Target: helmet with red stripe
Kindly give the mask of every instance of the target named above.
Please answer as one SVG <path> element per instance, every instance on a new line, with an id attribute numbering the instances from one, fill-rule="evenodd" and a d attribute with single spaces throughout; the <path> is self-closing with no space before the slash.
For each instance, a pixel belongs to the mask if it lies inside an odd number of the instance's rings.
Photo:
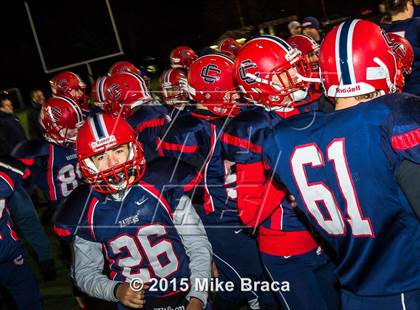
<path id="1" fill-rule="evenodd" d="M 99 108 L 103 109 L 105 98 L 105 88 L 104 90 L 105 81 L 107 80 L 108 76 L 101 76 L 96 79 L 92 85 L 91 94 L 92 101 L 94 105 L 99 107 Z"/>
<path id="2" fill-rule="evenodd" d="M 392 48 L 397 61 L 397 71 L 396 84 L 398 91 L 402 91 L 405 83 L 405 75 L 409 75 L 412 71 L 412 67 L 414 59 L 414 52 L 411 44 L 408 40 L 401 36 L 395 33 L 390 32 L 386 34 L 392 45 Z"/>
<path id="3" fill-rule="evenodd" d="M 186 46 L 178 46 L 171 51 L 170 55 L 171 67 L 174 68 L 180 68 L 188 70 L 191 65 L 198 57 L 196 53 L 190 47 Z"/>
<path id="4" fill-rule="evenodd" d="M 119 73 L 126 72 L 130 72 L 138 75 L 141 76 L 146 83 L 147 87 L 150 87 L 150 79 L 145 70 L 141 68 L 136 67 L 135 65 L 127 61 L 119 61 L 112 65 L 108 72 L 108 75 L 111 76 Z"/>
<path id="5" fill-rule="evenodd" d="M 379 91 L 385 94 L 395 92 L 396 62 L 392 48 L 385 35 L 377 25 L 369 21 L 355 19 L 346 21 L 334 27 L 325 37 L 320 49 L 320 74 L 325 92 L 328 97 L 352 97 L 371 93 Z"/>
<path id="6" fill-rule="evenodd" d="M 77 103 L 84 112 L 89 111 L 88 102 L 88 97 L 85 92 L 86 92 L 86 85 L 80 77 L 76 74 L 70 71 L 63 71 L 54 76 L 50 81 L 51 90 L 54 96 L 62 96 L 67 97 L 71 99 Z"/>
<path id="7" fill-rule="evenodd" d="M 133 64 L 127 61 L 121 61 L 114 63 L 110 68 L 107 75 L 111 76 L 118 73 L 125 72 L 129 72 L 133 73 L 138 74 L 140 73 L 139 69 Z"/>
<path id="8" fill-rule="evenodd" d="M 160 78 L 160 86 L 162 94 L 163 99 L 166 104 L 173 105 L 180 105 L 188 103 L 188 97 L 187 77 L 185 73 L 180 69 L 172 68 L 164 71 Z"/>
<path id="9" fill-rule="evenodd" d="M 209 54 L 199 58 L 192 64 L 188 73 L 188 80 L 189 92 L 192 98 L 198 103 L 202 104 L 206 107 L 213 113 L 217 115 L 224 116 L 235 114 L 238 112 L 236 105 L 239 96 L 233 76 L 233 60 L 226 56 L 219 54 Z"/>
<path id="10" fill-rule="evenodd" d="M 221 40 L 218 45 L 218 50 L 223 54 L 233 59 L 235 58 L 241 48 L 241 46 L 235 39 L 231 38 L 226 38 L 222 40 Z"/>
<path id="11" fill-rule="evenodd" d="M 319 76 L 319 47 L 318 43 L 310 37 L 305 35 L 295 35 L 290 37 L 287 41 L 291 46 L 301 51 L 305 61 L 309 66 L 311 73 L 311 77 Z"/>
<path id="12" fill-rule="evenodd" d="M 91 184 L 95 190 L 101 193 L 112 194 L 126 189 L 136 183 L 143 175 L 145 171 L 145 161 L 140 143 L 137 140 L 135 131 L 129 125 L 125 120 L 106 114 L 98 113 L 93 116 L 88 118 L 84 124 L 79 130 L 76 146 L 78 159 L 81 171 L 87 182 Z M 96 166 L 93 157 L 98 156 L 125 146 L 128 148 L 126 161 L 117 162 L 112 166 L 105 169 Z"/>
<path id="13" fill-rule="evenodd" d="M 133 110 L 140 105 L 150 101 L 153 99 L 148 89 L 144 80 L 140 76 L 130 72 L 122 72 L 107 78 L 104 83 L 104 110 L 109 112 L 115 115 L 119 115 L 125 118 L 130 116 L 133 112 Z"/>
<path id="14" fill-rule="evenodd" d="M 308 82 L 304 81 L 302 77 L 308 77 L 309 73 L 302 59 L 302 53 L 297 49 L 290 46 L 286 41 L 274 36 L 261 36 L 251 40 L 244 45 L 235 59 L 234 70 L 235 78 L 240 88 L 244 93 L 246 98 L 255 104 L 264 106 L 267 109 L 275 109 L 294 106 L 305 104 L 310 100 L 310 91 Z"/>
<path id="15" fill-rule="evenodd" d="M 43 129 L 45 138 L 50 142 L 63 146 L 68 146 L 75 143 L 78 130 L 83 123 L 84 119 L 82 112 L 77 104 L 71 98 L 57 96 L 49 99 L 46 102 L 42 107 L 40 112 L 39 121 Z"/>

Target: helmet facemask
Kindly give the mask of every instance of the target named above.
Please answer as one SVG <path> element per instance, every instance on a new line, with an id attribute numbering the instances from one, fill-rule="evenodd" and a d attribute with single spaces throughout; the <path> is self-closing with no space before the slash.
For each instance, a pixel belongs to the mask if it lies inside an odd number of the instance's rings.
<path id="1" fill-rule="evenodd" d="M 124 191 L 133 185 L 143 176 L 145 169 L 145 160 L 142 154 L 140 142 L 128 142 L 128 153 L 127 160 L 104 170 L 98 169 L 91 157 L 86 158 L 81 161 L 80 168 L 87 181 L 91 184 L 96 191 L 105 194 L 115 194 Z M 114 146 L 111 150 L 121 147 L 121 145 Z M 97 154 L 105 153 L 108 150 L 105 151 Z"/>

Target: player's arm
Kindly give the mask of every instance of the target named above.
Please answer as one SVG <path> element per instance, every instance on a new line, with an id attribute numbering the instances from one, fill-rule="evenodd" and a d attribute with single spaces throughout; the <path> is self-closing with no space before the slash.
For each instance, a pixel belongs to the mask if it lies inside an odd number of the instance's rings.
<path id="1" fill-rule="evenodd" d="M 230 161 L 236 162 L 238 205 L 239 215 L 243 223 L 248 226 L 255 227 L 259 225 L 273 213 L 279 206 L 285 195 L 284 190 L 279 186 L 269 177 L 265 173 L 262 160 L 262 150 L 261 146 L 264 140 L 266 133 L 263 129 L 253 130 L 249 136 L 246 132 L 247 128 L 252 128 L 252 126 L 244 128 L 232 126 L 227 128 L 226 133 L 222 136 L 224 155 Z"/>
<path id="2" fill-rule="evenodd" d="M 187 297 L 188 301 L 192 298 L 197 298 L 202 302 L 204 307 L 207 304 L 208 292 L 201 291 L 196 287 L 197 281 L 210 281 L 211 272 L 212 249 L 207 237 L 206 232 L 200 218 L 193 207 L 190 200 L 187 196 L 182 196 L 176 209 L 174 212 L 174 224 L 181 238 L 187 254 L 190 258 L 190 265 L 189 265 L 191 273 L 190 280 L 192 287 Z"/>
<path id="3" fill-rule="evenodd" d="M 73 246 L 74 254 L 73 273 L 73 277 L 77 285 L 81 290 L 89 295 L 102 300 L 117 302 L 119 301 L 114 294 L 114 289 L 119 282 L 111 280 L 105 275 L 103 273 L 104 260 L 101 243 L 89 241 L 77 236 L 76 237 Z"/>
<path id="4" fill-rule="evenodd" d="M 420 164 L 418 164 L 408 160 L 404 160 L 400 165 L 397 171 L 396 177 L 397 181 L 418 218 L 420 221 L 420 193 L 419 189 L 420 179 Z"/>
<path id="5" fill-rule="evenodd" d="M 255 162 L 257 163 L 245 164 L 237 164 L 237 180 L 238 206 L 240 218 L 245 225 L 253 227 L 257 227 L 275 211 L 279 206 L 286 194 L 285 189 L 276 183 L 273 179 L 266 176 L 262 162 Z"/>
<path id="6" fill-rule="evenodd" d="M 389 135 L 389 141 L 394 155 L 397 159 L 396 176 L 397 181 L 418 218 L 420 214 L 420 201 L 418 187 L 420 180 L 420 99 L 416 96 L 405 95 L 402 102 L 396 102 L 391 106 L 392 112 L 390 117 L 385 124 Z M 395 158 L 386 152 L 389 159 Z M 397 99 L 402 98 L 397 96 Z"/>

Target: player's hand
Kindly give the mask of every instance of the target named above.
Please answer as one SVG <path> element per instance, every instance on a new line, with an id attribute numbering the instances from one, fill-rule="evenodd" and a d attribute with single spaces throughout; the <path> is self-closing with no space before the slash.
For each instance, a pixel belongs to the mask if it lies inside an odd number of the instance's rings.
<path id="1" fill-rule="evenodd" d="M 135 291 L 130 288 L 130 284 L 126 283 L 121 283 L 118 287 L 116 292 L 116 296 L 121 303 L 126 306 L 129 307 L 139 309 L 144 307 L 145 301 L 144 291 L 149 287 L 145 285 L 144 285 L 143 289 L 139 291 Z"/>
<path id="2" fill-rule="evenodd" d="M 291 194 L 288 194 L 287 197 L 287 199 L 290 204 L 292 208 L 296 208 L 297 205 L 295 197 Z"/>
<path id="3" fill-rule="evenodd" d="M 197 298 L 193 297 L 192 297 L 188 305 L 187 306 L 186 310 L 202 310 L 204 307 L 204 305 L 202 301 Z"/>
<path id="4" fill-rule="evenodd" d="M 212 261 L 211 268 L 211 273 L 213 278 L 217 278 L 221 275 L 220 274 L 214 261 Z"/>

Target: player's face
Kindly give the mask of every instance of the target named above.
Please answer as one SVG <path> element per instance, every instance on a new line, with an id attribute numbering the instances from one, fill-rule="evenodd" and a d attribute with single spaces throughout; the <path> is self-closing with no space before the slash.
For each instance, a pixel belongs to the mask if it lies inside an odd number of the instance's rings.
<path id="1" fill-rule="evenodd" d="M 99 154 L 92 156 L 92 160 L 98 170 L 102 171 L 106 170 L 123 163 L 127 161 L 129 152 L 129 148 L 128 144 L 124 144 L 111 149 Z"/>

